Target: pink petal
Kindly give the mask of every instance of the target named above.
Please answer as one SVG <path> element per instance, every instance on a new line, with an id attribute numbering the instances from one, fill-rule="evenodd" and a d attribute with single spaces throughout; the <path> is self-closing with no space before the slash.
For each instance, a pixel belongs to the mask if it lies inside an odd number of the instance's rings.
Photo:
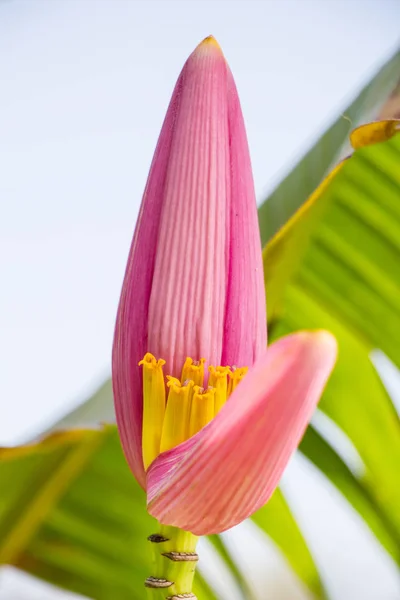
<path id="1" fill-rule="evenodd" d="M 200 535 L 221 532 L 239 523 L 265 504 L 275 489 L 290 458 L 299 443 L 336 360 L 336 341 L 328 332 L 302 332 L 288 336 L 273 344 L 251 370 L 215 419 L 193 438 L 158 457 L 148 470 L 148 511 L 163 523 L 173 525 Z"/>
<path id="2" fill-rule="evenodd" d="M 149 311 L 149 347 L 152 353 L 166 359 L 166 372 L 178 377 L 187 356 L 197 359 L 204 357 L 213 364 L 219 364 L 222 352 L 225 302 L 228 273 L 226 250 L 229 243 L 229 205 L 230 189 L 229 166 L 229 141 L 227 105 L 227 66 L 221 50 L 214 44 L 202 43 L 189 58 L 180 76 L 182 82 L 168 167 L 168 173 L 163 192 L 164 206 L 161 217 L 157 252 Z"/>
<path id="3" fill-rule="evenodd" d="M 168 172 L 163 191 L 163 202 L 149 310 L 148 333 L 148 350 L 166 360 L 166 372 L 178 377 L 185 358 L 189 356 L 195 359 L 205 358 L 209 364 L 221 364 L 221 360 L 228 364 L 251 365 L 266 343 L 265 298 L 260 241 L 255 197 L 247 142 L 237 92 L 228 66 L 221 50 L 211 37 L 198 46 L 185 65 L 180 77 L 181 85 L 168 166 Z"/>
<path id="4" fill-rule="evenodd" d="M 113 384 L 117 421 L 124 451 L 132 471 L 143 486 L 145 482 L 141 451 L 142 403 L 141 372 L 137 365 L 147 351 L 166 360 L 165 373 L 178 377 L 187 355 L 197 360 L 204 357 L 209 364 L 252 365 L 266 345 L 266 315 L 261 250 L 254 190 L 247 141 L 238 97 L 231 73 L 220 48 L 213 38 L 207 38 L 190 56 L 179 76 L 159 139 L 145 191 L 126 270 L 116 324 L 113 352 Z"/>

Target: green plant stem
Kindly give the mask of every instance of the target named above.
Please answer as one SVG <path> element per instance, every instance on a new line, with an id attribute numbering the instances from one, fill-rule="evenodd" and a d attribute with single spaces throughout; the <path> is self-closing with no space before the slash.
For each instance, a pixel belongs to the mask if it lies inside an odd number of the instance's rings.
<path id="1" fill-rule="evenodd" d="M 149 541 L 153 556 L 151 577 L 157 580 L 164 580 L 171 583 L 166 587 L 148 587 L 148 585 L 157 585 L 157 581 L 146 581 L 149 600 L 165 600 L 181 594 L 188 594 L 192 592 L 193 581 L 197 562 L 196 547 L 198 537 L 186 531 L 170 526 L 160 524 L 159 529 L 156 533 L 159 539 L 155 541 L 156 536 L 150 536 Z"/>

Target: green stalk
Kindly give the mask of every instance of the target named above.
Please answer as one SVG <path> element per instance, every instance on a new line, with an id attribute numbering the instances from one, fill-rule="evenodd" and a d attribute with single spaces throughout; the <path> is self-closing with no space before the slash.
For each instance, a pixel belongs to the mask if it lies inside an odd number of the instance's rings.
<path id="1" fill-rule="evenodd" d="M 149 600 L 179 600 L 180 597 L 196 599 L 192 592 L 192 586 L 198 557 L 195 551 L 198 538 L 189 532 L 170 526 L 160 524 L 159 531 L 148 538 L 151 544 L 153 556 L 151 576 L 146 581 Z"/>

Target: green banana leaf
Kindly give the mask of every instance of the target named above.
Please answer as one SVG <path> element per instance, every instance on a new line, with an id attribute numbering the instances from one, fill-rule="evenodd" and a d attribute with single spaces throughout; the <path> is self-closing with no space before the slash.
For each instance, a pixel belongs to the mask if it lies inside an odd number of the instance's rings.
<path id="1" fill-rule="evenodd" d="M 325 216 L 316 229 L 297 277 L 302 286 L 323 305 L 334 311 L 343 324 L 363 338 L 369 348 L 380 348 L 395 364 L 400 365 L 400 225 L 400 195 L 399 191 L 400 139 L 398 135 L 387 142 L 360 149 L 343 166 L 329 191 L 329 207 Z"/>
<path id="2" fill-rule="evenodd" d="M 37 444 L 17 449 L 2 449 L 0 456 L 0 488 L 10 492 L 0 497 L 0 563 L 13 565 L 54 584 L 98 600 L 142 600 L 144 593 L 143 581 L 151 572 L 147 536 L 157 531 L 157 523 L 145 511 L 145 495 L 132 476 L 123 457 L 115 425 L 96 430 L 74 430 L 50 435 Z M 200 600 L 215 600 L 214 592 L 200 576 L 196 582 L 196 594 Z"/>
<path id="3" fill-rule="evenodd" d="M 277 488 L 267 504 L 254 514 L 251 518 L 256 525 L 272 539 L 285 557 L 288 563 L 297 575 L 306 585 L 316 598 L 326 598 L 327 596 L 319 574 L 312 556 L 306 545 L 304 537 L 299 527 L 281 490 Z"/>
<path id="4" fill-rule="evenodd" d="M 264 246 L 268 242 L 315 190 L 332 168 L 347 144 L 350 131 L 361 123 L 376 118 L 380 107 L 398 83 L 400 71 L 400 50 L 385 64 L 332 125 L 306 154 L 259 208 L 259 218 L 262 242 Z"/>
<path id="5" fill-rule="evenodd" d="M 72 430 L 51 434 L 38 443 L 14 449 L 3 449 L 0 454 L 0 488 L 10 490 L 10 494 L 3 494 L 0 501 L 0 564 L 12 565 L 67 589 L 101 600 L 112 598 L 119 600 L 143 598 L 143 581 L 151 572 L 147 536 L 157 531 L 157 524 L 145 511 L 145 495 L 132 476 L 123 457 L 115 425 L 95 430 Z M 307 546 L 294 519 L 281 494 L 276 493 L 272 501 L 255 516 L 256 522 L 270 525 L 267 529 L 276 543 L 288 556 L 289 563 L 317 598 L 323 597 L 322 585 Z M 234 562 L 222 541 L 215 536 L 212 543 L 233 574 L 245 598 L 249 599 L 247 579 L 238 570 L 233 568 Z M 210 585 L 201 577 L 195 590 L 199 600 L 213 600 Z"/>
<path id="6" fill-rule="evenodd" d="M 345 433 L 351 440 L 364 464 L 365 472 L 362 476 L 353 474 L 329 447 L 321 448 L 321 442 L 311 428 L 306 434 L 300 449 L 342 492 L 360 514 L 380 542 L 400 565 L 399 478 L 400 448 L 399 422 L 392 403 L 380 381 L 363 342 L 359 339 L 328 311 L 311 297 L 299 286 L 293 284 L 287 292 L 285 317 L 275 327 L 273 337 L 279 337 L 297 329 L 323 327 L 333 332 L 339 344 L 339 358 L 319 406 Z"/>
<path id="7" fill-rule="evenodd" d="M 399 563 L 400 547 L 399 477 L 400 449 L 399 420 L 393 405 L 376 372 L 369 356 L 372 348 L 381 348 L 398 366 L 399 362 L 400 315 L 400 135 L 396 135 L 388 141 L 358 149 L 352 157 L 341 166 L 331 183 L 313 197 L 324 208 L 318 212 L 308 206 L 302 208 L 267 247 L 264 256 L 267 285 L 273 300 L 272 334 L 275 338 L 294 330 L 305 328 L 326 328 L 334 333 L 339 343 L 339 359 L 319 407 L 345 432 L 353 443 L 365 465 L 365 475 L 357 483 L 365 497 L 356 499 L 354 481 L 350 498 L 346 485 L 350 485 L 349 473 L 342 491 L 360 513 L 383 545 Z M 268 275 L 269 262 L 279 266 L 279 279 Z M 334 470 L 326 463 L 322 470 L 332 474 Z M 318 462 L 318 453 L 311 452 L 310 459 Z M 307 235 L 301 237 L 298 230 L 303 228 Z"/>
<path id="8" fill-rule="evenodd" d="M 368 485 L 364 485 L 364 479 L 356 477 L 350 468 L 335 452 L 332 448 L 313 427 L 309 426 L 300 445 L 300 452 L 314 464 L 327 479 L 331 481 L 360 515 L 382 545 L 396 561 L 400 563 L 399 549 L 400 545 L 398 537 L 393 531 L 391 526 L 370 492 Z"/>

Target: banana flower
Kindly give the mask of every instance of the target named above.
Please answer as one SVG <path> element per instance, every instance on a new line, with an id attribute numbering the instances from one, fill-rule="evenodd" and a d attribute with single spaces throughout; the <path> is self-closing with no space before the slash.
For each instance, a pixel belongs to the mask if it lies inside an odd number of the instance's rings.
<path id="1" fill-rule="evenodd" d="M 113 350 L 113 386 L 118 428 L 125 456 L 136 479 L 147 492 L 148 511 L 160 522 L 159 531 L 148 537 L 156 549 L 152 575 L 145 582 L 156 598 L 194 598 L 191 590 L 195 561 L 197 536 L 221 532 L 239 523 L 268 501 L 303 434 L 335 362 L 336 342 L 328 332 L 300 332 L 279 340 L 267 348 L 266 309 L 261 248 L 251 164 L 242 113 L 233 77 L 216 39 L 206 38 L 189 57 L 176 84 L 154 155 L 130 251 L 117 316 Z"/>

